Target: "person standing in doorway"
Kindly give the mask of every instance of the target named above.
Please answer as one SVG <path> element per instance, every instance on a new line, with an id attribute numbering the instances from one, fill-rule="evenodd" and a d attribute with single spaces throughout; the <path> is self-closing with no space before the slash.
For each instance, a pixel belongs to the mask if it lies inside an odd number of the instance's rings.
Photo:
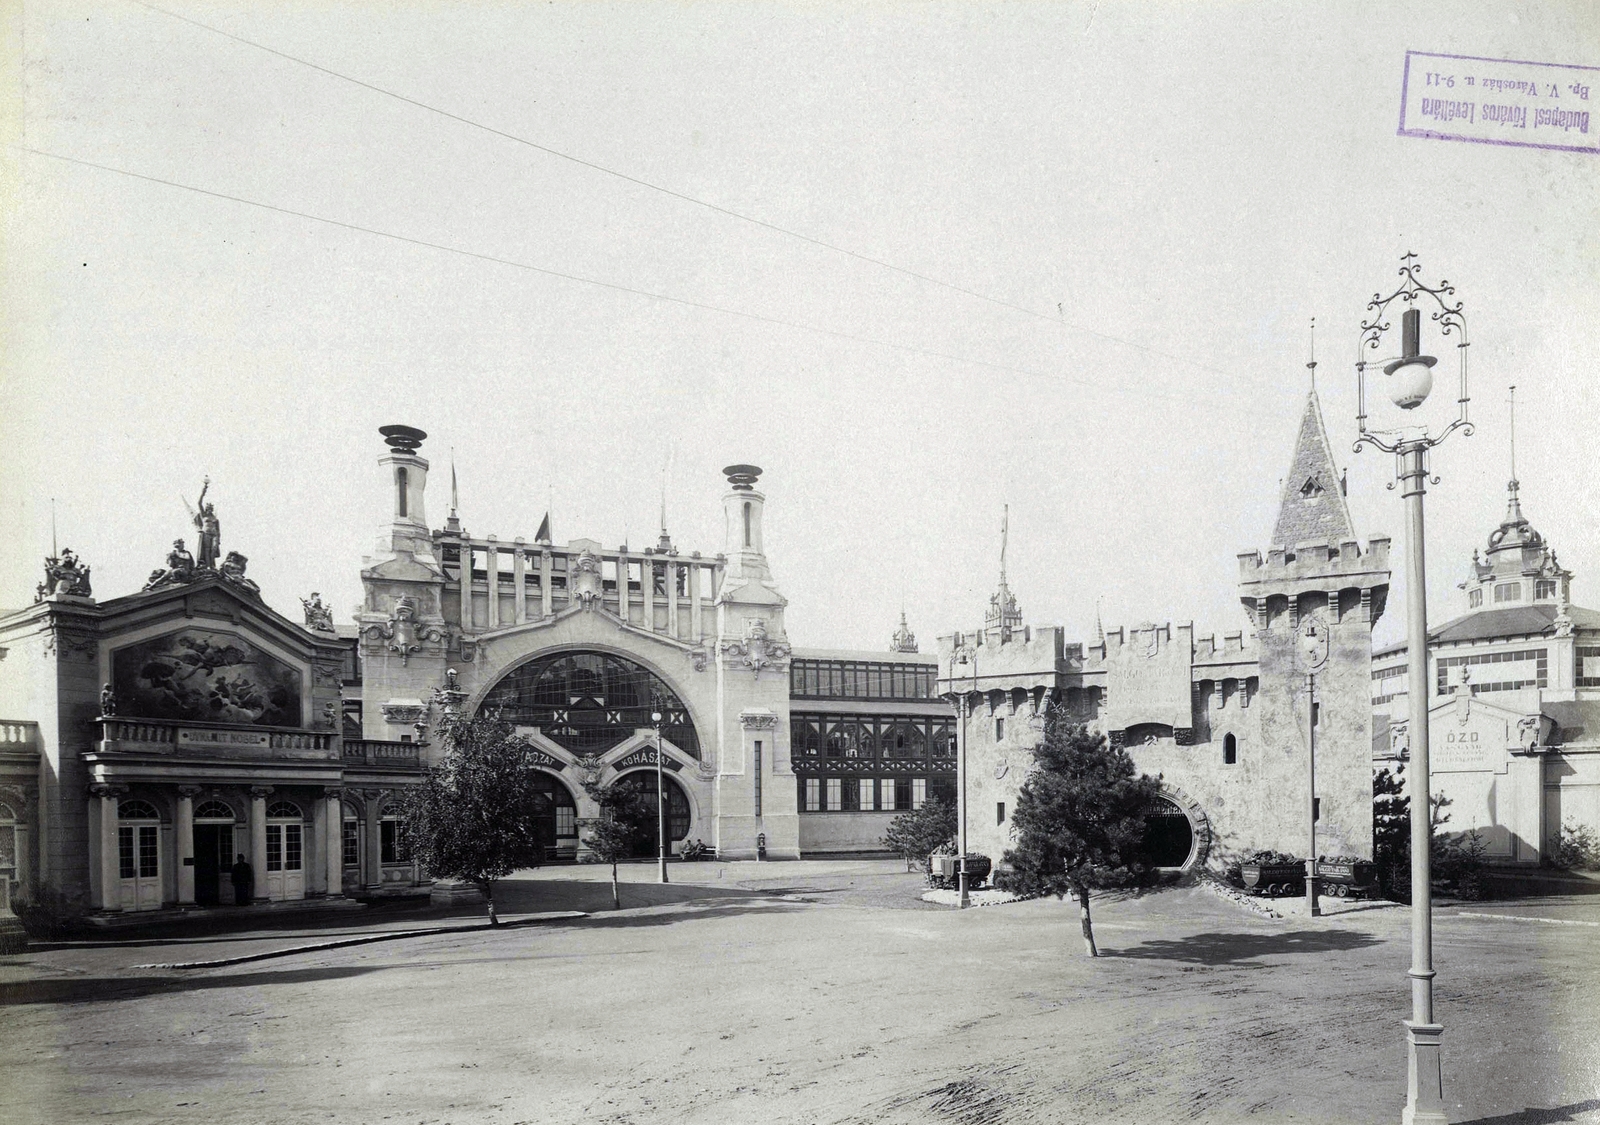
<path id="1" fill-rule="evenodd" d="M 252 901 L 254 886 L 254 873 L 251 865 L 241 852 L 231 870 L 231 880 L 234 890 L 234 900 L 236 905 L 246 905 Z"/>

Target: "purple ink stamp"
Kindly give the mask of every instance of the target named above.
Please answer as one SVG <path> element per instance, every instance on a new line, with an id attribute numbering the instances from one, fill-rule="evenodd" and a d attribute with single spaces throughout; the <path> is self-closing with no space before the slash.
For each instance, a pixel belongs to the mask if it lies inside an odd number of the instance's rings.
<path id="1" fill-rule="evenodd" d="M 1407 50 L 1405 58 L 1399 135 L 1403 136 L 1596 153 L 1600 153 L 1600 117 L 1591 122 L 1591 87 L 1600 76 L 1600 67 L 1555 64 L 1443 54 Z"/>

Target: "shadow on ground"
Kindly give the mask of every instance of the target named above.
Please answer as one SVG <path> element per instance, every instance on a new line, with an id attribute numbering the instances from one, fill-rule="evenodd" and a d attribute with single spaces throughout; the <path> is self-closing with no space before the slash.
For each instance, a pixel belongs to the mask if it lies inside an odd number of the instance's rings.
<path id="1" fill-rule="evenodd" d="M 1235 964 L 1267 957 L 1360 949 L 1380 944 L 1378 939 L 1366 934 L 1340 930 L 1301 930 L 1285 933 L 1203 933 L 1179 940 L 1161 939 L 1147 941 L 1127 949 L 1102 949 L 1100 955 L 1125 958 L 1169 960 L 1211 965 Z"/>
<path id="2" fill-rule="evenodd" d="M 1459 1125 L 1557 1125 L 1561 1123 L 1578 1121 L 1578 1114 L 1586 1115 L 1600 1109 L 1600 1099 L 1591 1099 L 1586 1101 L 1548 1109 L 1530 1107 L 1513 1113 L 1474 1119 Z"/>
<path id="3" fill-rule="evenodd" d="M 320 967 L 277 971 L 261 971 L 204 976 L 165 976 L 99 978 L 81 977 L 0 983 L 0 1007 L 42 1003 L 59 1004 L 113 1002 L 164 993 L 310 982 L 351 977 L 374 972 L 376 967 Z"/>

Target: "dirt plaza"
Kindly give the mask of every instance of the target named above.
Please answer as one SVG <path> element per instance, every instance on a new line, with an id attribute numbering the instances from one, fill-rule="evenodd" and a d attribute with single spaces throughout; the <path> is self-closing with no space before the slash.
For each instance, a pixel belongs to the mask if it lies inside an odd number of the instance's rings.
<path id="1" fill-rule="evenodd" d="M 670 887 L 655 886 L 653 866 L 624 867 L 623 910 L 612 912 L 606 871 L 553 867 L 509 881 L 504 912 L 589 912 L 496 931 L 462 930 L 193 969 L 138 967 L 250 957 L 397 930 L 471 922 L 420 912 L 184 938 L 60 944 L 0 958 L 0 1118 L 9 1123 L 109 1120 L 132 1122 L 822 1122 L 1397 1121 L 1403 1100 L 1408 912 L 1395 905 L 1336 903 L 1333 916 L 1264 918 L 1195 886 L 1097 904 L 1098 961 L 1083 957 L 1073 909 L 1052 899 L 957 912 L 922 903 L 920 878 L 887 861 L 674 865 Z M 1501 1125 L 1600 1122 L 1600 895 L 1442 905 L 1436 916 L 1435 947 L 1451 1121 Z"/>

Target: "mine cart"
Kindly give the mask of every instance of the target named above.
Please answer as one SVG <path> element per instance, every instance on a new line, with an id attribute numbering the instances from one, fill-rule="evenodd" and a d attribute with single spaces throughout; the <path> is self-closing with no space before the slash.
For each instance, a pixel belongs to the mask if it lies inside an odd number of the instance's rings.
<path id="1" fill-rule="evenodd" d="M 959 857 L 951 855 L 932 855 L 930 859 L 928 882 L 930 887 L 941 889 L 959 889 Z M 968 890 L 976 888 L 987 879 L 992 869 L 992 863 L 988 856 L 968 852 L 967 859 Z"/>
<path id="2" fill-rule="evenodd" d="M 1268 897 L 1275 897 L 1305 894 L 1305 870 L 1303 862 L 1260 862 L 1252 861 L 1241 865 L 1240 871 L 1245 890 L 1250 894 Z"/>
<path id="3" fill-rule="evenodd" d="M 1379 890 L 1376 865 L 1369 861 L 1338 859 L 1320 859 L 1317 864 L 1317 871 L 1323 893 L 1337 897 L 1369 897 L 1377 894 Z"/>

